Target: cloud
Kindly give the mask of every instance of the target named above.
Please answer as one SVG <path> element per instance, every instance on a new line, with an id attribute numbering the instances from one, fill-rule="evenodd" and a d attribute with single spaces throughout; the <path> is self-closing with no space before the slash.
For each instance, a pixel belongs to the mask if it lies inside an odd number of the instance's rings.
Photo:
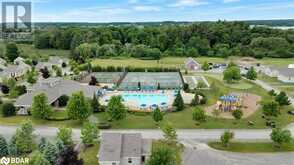
<path id="1" fill-rule="evenodd" d="M 223 0 L 223 3 L 228 3 L 239 2 L 241 0 Z"/>
<path id="2" fill-rule="evenodd" d="M 210 3 L 200 0 L 177 0 L 176 2 L 168 6 L 173 7 L 193 7 L 203 5 L 208 4 Z"/>
<path id="3" fill-rule="evenodd" d="M 153 12 L 151 11 L 155 12 L 159 12 L 160 10 L 160 8 L 156 6 L 135 6 L 133 9 L 136 11 L 149 12 Z"/>
<path id="4" fill-rule="evenodd" d="M 135 4 L 139 2 L 139 0 L 128 0 L 128 3 L 133 4 Z"/>

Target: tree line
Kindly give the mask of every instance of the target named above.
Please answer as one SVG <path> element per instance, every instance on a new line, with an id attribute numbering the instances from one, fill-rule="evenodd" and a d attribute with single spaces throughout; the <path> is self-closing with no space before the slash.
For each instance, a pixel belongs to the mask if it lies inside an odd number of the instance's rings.
<path id="1" fill-rule="evenodd" d="M 41 49 L 46 49 L 50 48 L 70 50 L 72 58 L 79 62 L 84 62 L 88 58 L 124 56 L 146 59 L 159 59 L 163 56 L 190 56 L 194 57 L 201 56 L 224 57 L 233 56 L 249 56 L 258 58 L 267 57 L 281 57 L 285 58 L 294 57 L 294 30 L 283 30 L 264 27 L 250 27 L 246 22 L 233 22 L 220 21 L 216 22 L 207 22 L 191 24 L 175 25 L 149 26 L 104 26 L 93 28 L 74 27 L 58 28 L 53 28 L 35 31 L 34 36 L 34 47 Z"/>

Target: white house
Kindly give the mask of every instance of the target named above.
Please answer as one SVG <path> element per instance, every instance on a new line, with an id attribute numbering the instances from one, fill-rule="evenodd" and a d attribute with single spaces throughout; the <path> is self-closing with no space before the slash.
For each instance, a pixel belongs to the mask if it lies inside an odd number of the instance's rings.
<path id="1" fill-rule="evenodd" d="M 145 161 L 150 157 L 151 151 L 152 141 L 150 140 L 142 139 L 142 138 L 141 134 L 131 134 L 109 133 L 103 133 L 101 137 L 101 144 L 99 152 L 97 156 L 99 161 L 99 165 L 144 165 Z"/>

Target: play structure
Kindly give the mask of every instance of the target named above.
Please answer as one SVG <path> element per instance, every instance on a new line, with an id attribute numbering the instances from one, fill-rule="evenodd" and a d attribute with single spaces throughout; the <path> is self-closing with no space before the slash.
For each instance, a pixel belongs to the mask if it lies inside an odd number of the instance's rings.
<path id="1" fill-rule="evenodd" d="M 243 97 L 240 95 L 234 94 L 231 94 L 227 95 L 221 96 L 217 102 L 217 109 L 223 112 L 228 112 L 236 110 L 242 108 Z"/>

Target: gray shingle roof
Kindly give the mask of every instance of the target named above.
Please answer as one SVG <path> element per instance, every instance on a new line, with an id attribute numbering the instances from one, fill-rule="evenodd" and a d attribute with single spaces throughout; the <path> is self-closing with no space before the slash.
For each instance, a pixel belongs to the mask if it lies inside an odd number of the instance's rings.
<path id="1" fill-rule="evenodd" d="M 94 86 L 83 85 L 75 81 L 69 80 L 64 80 L 60 78 L 50 78 L 39 82 L 32 87 L 33 91 L 32 93 L 28 93 L 21 96 L 16 100 L 15 105 L 19 107 L 20 106 L 29 107 L 32 105 L 33 97 L 41 93 L 45 93 L 48 97 L 48 101 L 50 104 L 57 100 L 60 96 L 65 95 L 71 96 L 73 92 L 82 91 L 86 97 L 92 97 L 96 91 L 97 91 L 98 87 Z"/>
<path id="2" fill-rule="evenodd" d="M 285 68 L 281 69 L 278 69 L 279 73 L 279 74 L 283 75 L 287 77 L 294 77 L 294 68 Z"/>
<path id="3" fill-rule="evenodd" d="M 103 133 L 102 136 L 101 144 L 99 154 L 99 161 L 119 161 L 122 159 L 120 158 L 129 157 L 141 157 L 143 151 L 145 152 L 149 152 L 151 147 L 151 143 L 142 143 L 144 142 L 142 138 L 141 134 L 130 134 L 110 133 Z M 148 146 L 144 147 L 145 144 L 148 144 Z"/>

